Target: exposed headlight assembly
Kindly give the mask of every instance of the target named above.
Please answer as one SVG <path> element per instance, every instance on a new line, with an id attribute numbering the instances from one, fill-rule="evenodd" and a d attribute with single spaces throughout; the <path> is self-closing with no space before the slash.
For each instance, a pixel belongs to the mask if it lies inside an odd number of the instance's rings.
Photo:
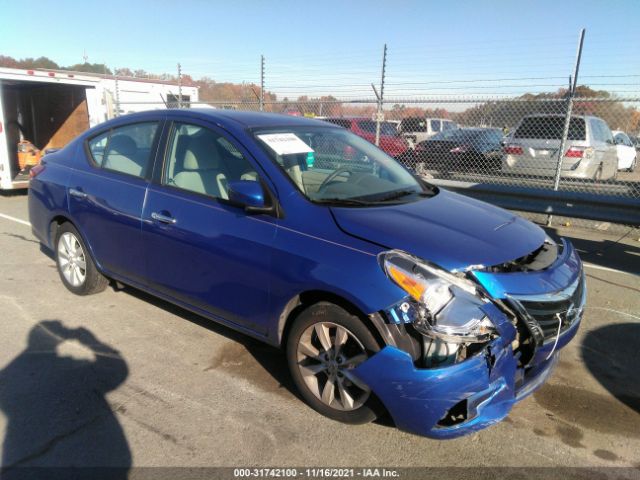
<path id="1" fill-rule="evenodd" d="M 475 284 L 468 279 L 459 277 L 401 251 L 391 250 L 380 254 L 379 258 L 381 265 L 388 277 L 411 297 L 416 305 L 416 313 L 412 323 L 417 330 L 424 335 L 452 343 L 483 343 L 497 335 L 494 325 L 481 308 L 487 301 L 480 294 Z"/>

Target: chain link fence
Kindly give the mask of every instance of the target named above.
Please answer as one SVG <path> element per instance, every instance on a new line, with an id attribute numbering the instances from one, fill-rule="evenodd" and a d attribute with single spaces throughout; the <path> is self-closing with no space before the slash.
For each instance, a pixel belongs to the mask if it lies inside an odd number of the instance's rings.
<path id="1" fill-rule="evenodd" d="M 559 59 L 563 70 L 572 68 L 573 74 L 568 79 L 557 74 L 531 74 L 540 59 L 530 58 L 521 66 L 526 73 L 516 76 L 520 63 L 509 63 L 512 74 L 503 78 L 483 75 L 482 69 L 492 66 L 497 71 L 496 60 L 485 52 L 475 53 L 469 62 L 479 62 L 479 66 L 471 65 L 468 76 L 455 74 L 457 65 L 447 66 L 448 54 L 432 57 L 428 69 L 421 65 L 413 51 L 407 60 L 401 57 L 408 52 L 392 53 L 389 61 L 385 44 L 381 58 L 344 57 L 344 71 L 326 70 L 336 60 L 316 57 L 290 58 L 269 64 L 263 55 L 254 65 L 216 66 L 218 73 L 250 79 L 233 82 L 216 82 L 207 77 L 200 84 L 200 101 L 177 103 L 181 107 L 260 111 L 313 118 L 339 125 L 375 144 L 418 174 L 437 183 L 461 190 L 480 187 L 514 197 L 534 190 L 569 205 L 576 198 L 582 198 L 582 213 L 600 200 L 615 209 L 619 205 L 628 211 L 640 210 L 640 77 L 627 62 L 618 70 L 602 71 L 597 52 L 582 59 L 587 73 L 577 82 L 584 39 L 582 30 L 576 57 L 571 53 L 573 41 L 568 37 L 563 45 L 539 39 L 549 49 L 548 56 Z M 537 203 L 541 213 L 554 213 L 553 208 Z M 178 69 L 178 81 L 182 82 L 182 72 Z"/>
<path id="2" fill-rule="evenodd" d="M 538 188 L 571 192 L 580 192 L 640 199 L 640 144 L 636 135 L 640 119 L 640 98 L 574 97 L 570 118 L 567 98 L 491 99 L 478 97 L 461 99 L 396 99 L 385 101 L 379 116 L 377 100 L 362 99 L 319 101 L 264 101 L 263 111 L 317 119 L 339 125 L 374 143 L 378 132 L 378 146 L 418 174 L 430 179 Z M 260 111 L 260 102 L 245 99 L 237 102 L 226 101 L 190 102 L 191 107 Z"/>

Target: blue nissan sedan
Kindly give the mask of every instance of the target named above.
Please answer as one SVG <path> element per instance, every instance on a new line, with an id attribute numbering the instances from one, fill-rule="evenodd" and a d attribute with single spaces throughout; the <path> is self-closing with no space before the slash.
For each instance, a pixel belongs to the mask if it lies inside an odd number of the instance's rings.
<path id="1" fill-rule="evenodd" d="M 153 111 L 119 117 L 89 130 L 30 170 L 29 214 L 35 235 L 55 256 L 61 281 L 73 294 L 86 295 L 103 291 L 111 280 L 135 287 L 284 350 L 294 383 L 311 408 L 333 419 L 355 425 L 388 414 L 399 428 L 428 437 L 451 438 L 484 428 L 506 417 L 514 404 L 538 388 L 550 376 L 561 349 L 574 337 L 581 321 L 586 294 L 582 263 L 569 241 L 554 242 L 538 227 L 512 213 L 425 183 L 373 145 L 342 128 L 321 121 L 274 114 L 198 109 Z"/>

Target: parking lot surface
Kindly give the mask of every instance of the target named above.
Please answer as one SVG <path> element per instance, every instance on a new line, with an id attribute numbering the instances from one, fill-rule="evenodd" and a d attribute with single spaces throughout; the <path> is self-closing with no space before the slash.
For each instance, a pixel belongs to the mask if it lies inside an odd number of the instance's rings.
<path id="1" fill-rule="evenodd" d="M 640 232 L 635 230 L 618 242 L 619 236 L 569 229 L 550 232 L 568 236 L 580 250 L 587 265 L 588 306 L 578 337 L 564 350 L 557 371 L 542 389 L 515 407 L 507 420 L 477 434 L 449 441 L 437 441 L 404 433 L 385 422 L 350 427 L 324 418 L 305 405 L 293 391 L 283 355 L 276 350 L 133 289 L 108 288 L 104 293 L 87 297 L 73 296 L 60 282 L 53 260 L 43 254 L 28 225 L 26 194 L 0 196 L 0 433 L 3 437 L 2 455 L 3 467 L 43 465 L 197 466 L 475 466 L 479 467 L 524 466 L 628 467 L 611 473 L 617 477 L 637 477 L 640 471 Z"/>

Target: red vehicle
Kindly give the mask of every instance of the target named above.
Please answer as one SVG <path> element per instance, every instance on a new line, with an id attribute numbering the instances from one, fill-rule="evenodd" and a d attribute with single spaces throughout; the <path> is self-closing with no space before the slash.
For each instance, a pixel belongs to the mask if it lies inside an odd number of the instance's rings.
<path id="1" fill-rule="evenodd" d="M 392 157 L 397 158 L 409 149 L 409 144 L 404 138 L 400 136 L 395 124 L 383 121 L 380 125 L 380 129 L 379 148 Z M 340 126 L 349 130 L 359 136 L 372 143 L 375 143 L 376 122 L 370 119 L 362 118 L 330 117 L 323 120 Z"/>

